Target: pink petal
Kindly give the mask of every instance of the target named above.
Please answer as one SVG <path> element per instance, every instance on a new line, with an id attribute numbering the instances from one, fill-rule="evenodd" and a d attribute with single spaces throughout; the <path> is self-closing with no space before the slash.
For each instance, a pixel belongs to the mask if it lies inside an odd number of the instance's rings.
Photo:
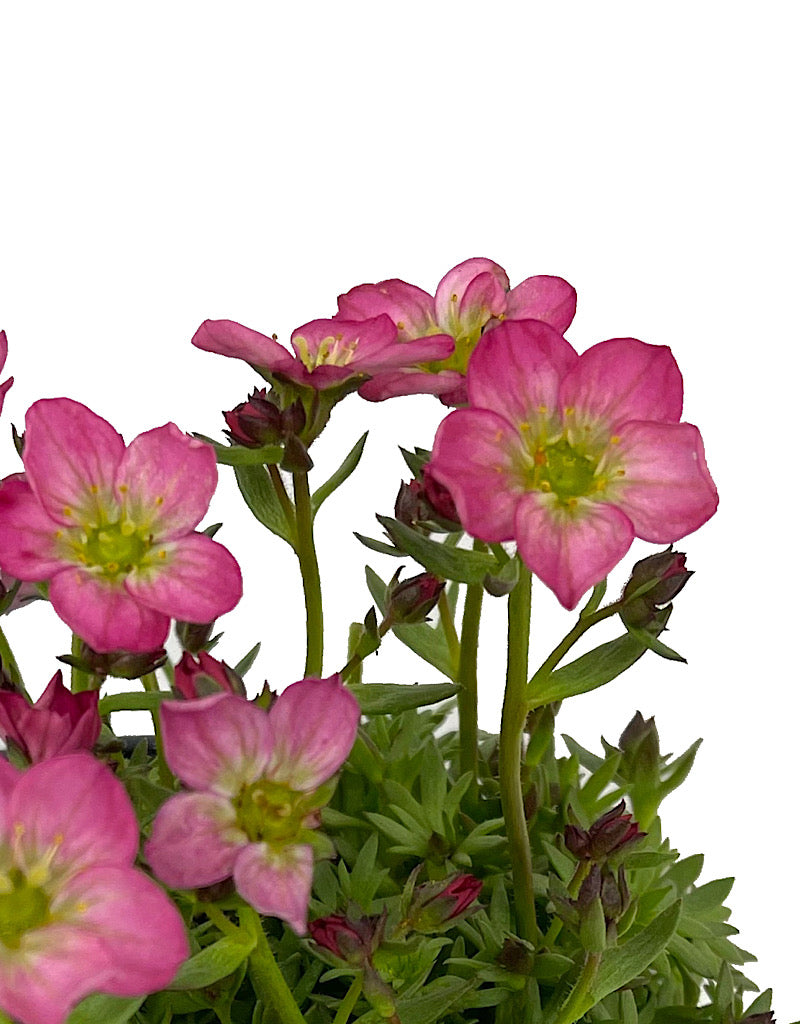
<path id="1" fill-rule="evenodd" d="M 34 763 L 58 755 L 92 747 L 99 736 L 101 723 L 97 708 L 99 693 L 95 690 L 73 695 L 61 683 L 61 673 L 57 672 L 36 704 L 32 705 L 19 694 L 0 691 L 0 733 L 10 737 Z"/>
<path id="2" fill-rule="evenodd" d="M 122 457 L 115 479 L 115 492 L 129 519 L 139 526 L 149 525 L 157 539 L 171 539 L 195 528 L 206 513 L 217 484 L 216 459 L 212 447 L 181 432 L 173 422 L 141 434 L 134 439 Z"/>
<path id="3" fill-rule="evenodd" d="M 533 319 L 543 321 L 562 333 L 569 327 L 575 315 L 577 298 L 575 289 L 562 278 L 545 275 L 539 275 L 525 279 L 507 294 L 505 317 L 514 320 Z"/>
<path id="4" fill-rule="evenodd" d="M 82 948 L 85 940 L 99 940 L 108 952 L 111 970 L 97 987 L 103 992 L 130 997 L 156 991 L 165 987 L 172 981 L 180 964 L 189 956 L 189 948 L 182 920 L 176 908 L 161 888 L 141 872 L 128 867 L 104 866 L 82 872 L 65 885 L 54 901 L 52 909 L 56 915 L 61 908 L 67 913 L 71 904 L 80 904 L 74 927 L 74 948 Z"/>
<path id="5" fill-rule="evenodd" d="M 7 335 L 5 330 L 0 330 L 0 373 L 3 369 L 8 355 L 8 348 Z"/>
<path id="6" fill-rule="evenodd" d="M 460 334 L 460 321 L 483 316 L 483 323 L 492 316 L 501 314 L 505 307 L 505 294 L 509 288 L 508 278 L 502 267 L 487 258 L 470 258 L 450 270 L 441 280 L 435 293 L 434 302 L 436 322 L 451 334 Z M 480 283 L 473 285 L 479 276 Z"/>
<path id="7" fill-rule="evenodd" d="M 516 515 L 516 535 L 519 554 L 529 567 L 556 595 L 560 603 L 567 609 L 573 609 L 586 591 L 604 578 L 626 553 L 634 537 L 633 527 L 629 519 L 618 509 L 611 505 L 579 499 L 574 509 L 559 505 L 555 495 L 532 491 L 519 502 Z"/>
<path id="8" fill-rule="evenodd" d="M 471 356 L 467 378 L 468 395 L 471 405 L 498 412 L 514 424 L 528 422 L 535 434 L 539 422 L 546 424 L 556 416 L 560 381 L 576 363 L 578 358 L 572 346 L 552 327 L 538 320 L 506 321 L 484 334 Z"/>
<path id="9" fill-rule="evenodd" d="M 274 743 L 266 773 L 269 777 L 299 791 L 310 791 L 317 788 L 340 768 L 352 748 L 360 718 L 359 703 L 344 686 L 338 674 L 324 679 L 304 679 L 287 687 L 278 697 L 270 708 L 267 718 L 274 739 Z"/>
<path id="10" fill-rule="evenodd" d="M 40 399 L 30 407 L 26 415 L 25 447 L 23 457 L 28 482 L 49 515 L 63 525 L 96 525 L 105 520 L 115 520 L 116 502 L 113 495 L 114 476 L 125 449 L 124 440 L 111 425 L 82 404 L 66 398 Z"/>
<path id="11" fill-rule="evenodd" d="M 396 367 L 412 367 L 418 364 L 446 359 L 454 350 L 454 340 L 448 335 L 439 334 L 404 342 L 396 341 L 369 360 L 358 360 L 357 364 L 360 372 L 373 373 Z"/>
<path id="12" fill-rule="evenodd" d="M 373 284 L 359 285 L 338 298 L 338 317 L 348 320 L 362 320 L 386 313 L 396 325 L 399 339 L 405 341 L 425 335 L 436 329 L 432 296 L 415 286 L 398 279 L 392 279 Z"/>
<path id="13" fill-rule="evenodd" d="M 22 828 L 21 847 L 28 866 L 32 866 L 48 851 L 55 847 L 52 864 L 55 871 L 62 870 L 71 874 L 91 866 L 106 864 L 131 865 L 139 845 L 139 827 L 127 793 L 110 769 L 87 753 L 79 752 L 53 758 L 34 765 L 21 776 L 9 800 L 8 809 L 9 821 Z"/>
<path id="14" fill-rule="evenodd" d="M 236 858 L 247 841 L 246 835 L 236 828 L 236 812 L 229 798 L 212 793 L 179 793 L 166 801 L 159 810 L 153 823 L 152 834 L 145 847 L 145 856 L 159 880 L 172 888 L 187 889 L 215 884 L 231 876 Z"/>
<path id="15" fill-rule="evenodd" d="M 202 534 L 191 533 L 169 542 L 158 545 L 148 566 L 135 570 L 125 578 L 125 587 L 131 599 L 172 618 L 197 623 L 209 622 L 233 608 L 242 597 L 242 578 L 238 563 L 224 546 Z M 163 559 L 159 558 L 161 550 L 165 552 Z"/>
<path id="16" fill-rule="evenodd" d="M 169 616 L 143 604 L 126 590 L 123 581 L 115 582 L 78 567 L 62 570 L 50 582 L 49 597 L 55 611 L 73 631 L 98 652 L 122 651 L 141 652 L 156 650 L 164 644 L 169 630 Z"/>
<path id="17" fill-rule="evenodd" d="M 264 843 L 248 845 L 238 856 L 234 872 L 234 881 L 238 892 L 258 913 L 277 917 L 287 922 L 298 935 L 305 934 L 307 926 L 307 913 L 311 890 L 313 866 L 313 851 L 309 845 L 289 846 L 277 851 Z"/>
<path id="18" fill-rule="evenodd" d="M 612 492 L 614 501 L 632 521 L 637 537 L 657 543 L 672 542 L 694 531 L 714 514 L 718 505 L 717 491 L 706 464 L 702 439 L 697 428 L 687 423 L 676 424 L 631 422 L 621 427 L 618 435 L 620 439 L 615 455 L 625 472 L 624 477 L 618 478 Z"/>
<path id="19" fill-rule="evenodd" d="M 682 377 L 670 349 L 664 346 L 653 346 L 631 338 L 623 338 L 601 342 L 584 352 L 571 372 L 563 381 L 560 395 L 562 407 L 574 407 L 578 420 L 600 420 L 612 432 L 625 421 L 634 419 L 669 422 L 677 422 L 681 415 L 683 395 Z"/>
<path id="20" fill-rule="evenodd" d="M 314 365 L 321 353 L 327 353 L 327 357 L 320 358 L 320 362 L 347 365 L 364 359 L 365 355 L 371 355 L 391 345 L 396 341 L 397 329 L 389 316 L 383 314 L 366 320 L 351 321 L 340 319 L 316 319 L 299 327 L 292 333 L 291 343 L 297 357 L 304 361 L 307 356 Z"/>
<path id="21" fill-rule="evenodd" d="M 456 371 L 429 372 L 413 370 L 390 370 L 380 372 L 359 387 L 358 392 L 361 397 L 369 401 L 382 401 L 392 397 L 419 394 L 441 394 L 452 390 L 464 381 L 464 376 Z"/>
<path id="22" fill-rule="evenodd" d="M 206 320 L 198 329 L 192 339 L 192 344 L 200 349 L 230 357 L 241 359 L 255 366 L 282 373 L 293 364 L 294 360 L 290 353 L 270 337 L 230 320 Z"/>
<path id="23" fill-rule="evenodd" d="M 0 756 L 0 842 L 5 835 L 7 823 L 6 816 L 6 809 L 8 800 L 20 777 L 20 772 L 7 761 Z"/>
<path id="24" fill-rule="evenodd" d="M 160 717 L 165 755 L 170 769 L 190 788 L 213 791 L 228 796 L 236 795 L 241 787 L 260 778 L 269 759 L 273 740 L 267 712 L 237 695 L 222 693 L 191 701 L 168 701 L 161 704 Z"/>
<path id="25" fill-rule="evenodd" d="M 438 427 L 429 464 L 431 475 L 451 492 L 460 520 L 471 535 L 488 542 L 501 542 L 514 538 L 514 514 L 518 500 L 525 490 L 523 472 L 520 465 L 522 448 L 519 434 L 507 419 L 485 409 L 460 409 L 449 414 Z"/>
<path id="26" fill-rule="evenodd" d="M 14 474 L 0 483 L 0 567 L 18 579 L 32 581 L 46 580 L 64 568 L 65 563 L 56 546 L 56 532 L 62 529 L 45 511 L 22 474 Z"/>

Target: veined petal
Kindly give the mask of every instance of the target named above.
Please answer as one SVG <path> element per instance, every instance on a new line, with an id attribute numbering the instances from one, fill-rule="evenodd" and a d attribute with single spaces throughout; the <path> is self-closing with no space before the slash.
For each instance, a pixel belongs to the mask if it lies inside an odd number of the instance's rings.
<path id="1" fill-rule="evenodd" d="M 396 327 L 389 316 L 382 314 L 365 320 L 353 321 L 338 319 L 317 319 L 299 327 L 292 333 L 291 344 L 297 356 L 309 370 L 321 365 L 352 366 L 356 362 L 363 362 L 394 343 L 397 337 Z"/>
<path id="2" fill-rule="evenodd" d="M 410 367 L 418 364 L 446 359 L 454 350 L 454 341 L 449 335 L 438 334 L 405 342 L 396 341 L 371 358 L 367 364 L 367 358 L 354 360 L 353 368 L 357 368 L 362 372 L 370 374 L 395 367 Z"/>
<path id="3" fill-rule="evenodd" d="M 514 539 L 514 509 L 525 488 L 520 469 L 521 445 L 519 434 L 508 420 L 486 409 L 460 409 L 448 414 L 438 428 L 429 465 L 432 476 L 450 490 L 464 528 L 473 536 L 488 542 L 500 542 Z"/>
<path id="4" fill-rule="evenodd" d="M 540 423 L 545 432 L 557 411 L 560 381 L 577 362 L 578 357 L 571 345 L 555 329 L 540 321 L 521 321 L 506 321 L 484 334 L 471 356 L 467 377 L 467 388 L 471 405 L 497 412 L 516 425 L 526 421 L 536 436 Z"/>
<path id="5" fill-rule="evenodd" d="M 362 320 L 386 313 L 396 325 L 399 340 L 404 341 L 423 336 L 436 331 L 433 297 L 421 289 L 402 280 L 392 279 L 376 283 L 357 286 L 339 297 L 337 317 L 348 320 Z"/>
<path id="6" fill-rule="evenodd" d="M 567 609 L 573 609 L 586 591 L 604 578 L 626 553 L 634 537 L 633 527 L 626 515 L 612 505 L 579 499 L 573 509 L 560 506 L 555 495 L 531 491 L 519 501 L 516 513 L 516 534 L 518 550 L 525 563 L 556 595 L 560 603 Z"/>
<path id="7" fill-rule="evenodd" d="M 699 430 L 692 424 L 629 422 L 619 429 L 619 443 L 615 448 L 615 458 L 624 469 L 624 477 L 617 478 L 612 491 L 614 501 L 632 521 L 637 537 L 657 543 L 672 542 L 694 531 L 713 515 L 718 505 L 717 491 L 706 464 L 702 439 Z"/>
<path id="8" fill-rule="evenodd" d="M 288 846 L 280 850 L 271 848 L 268 844 L 249 844 L 239 855 L 234 870 L 234 880 L 238 893 L 259 913 L 283 919 L 299 935 L 305 934 L 307 927 L 307 913 L 311 890 L 313 866 L 313 851 L 309 845 Z"/>
<path id="9" fill-rule="evenodd" d="M 272 338 L 230 320 L 205 320 L 198 329 L 192 339 L 192 344 L 200 349 L 229 357 L 241 359 L 253 365 L 275 372 L 283 372 L 290 368 L 294 361 L 292 355 Z"/>
<path id="10" fill-rule="evenodd" d="M 3 758 L 0 758 L 0 839 L 4 837 L 6 833 L 7 822 L 6 815 L 6 807 L 12 791 L 16 785 L 20 777 L 20 772 L 7 761 Z"/>
<path id="11" fill-rule="evenodd" d="M 242 848 L 248 841 L 246 835 L 236 827 L 236 812 L 229 798 L 213 793 L 180 793 L 168 799 L 159 810 L 154 821 L 151 836 L 145 846 L 145 856 L 159 880 L 172 888 L 185 889 L 212 885 L 232 875 L 235 861 Z"/>
<path id="12" fill-rule="evenodd" d="M 381 401 L 394 397 L 418 394 L 430 394 L 439 395 L 451 391 L 464 382 L 465 378 L 456 371 L 429 372 L 414 370 L 390 370 L 379 372 L 360 386 L 358 392 L 361 397 L 369 401 Z"/>
<path id="13" fill-rule="evenodd" d="M 277 698 L 269 709 L 267 720 L 273 736 L 273 745 L 266 773 L 271 779 L 284 783 L 294 790 L 309 791 L 316 789 L 339 769 L 352 748 L 360 718 L 359 704 L 342 683 L 339 674 L 323 679 L 304 679 L 287 687 Z"/>
<path id="14" fill-rule="evenodd" d="M 569 327 L 575 315 L 577 298 L 575 289 L 566 281 L 560 277 L 545 275 L 537 275 L 525 279 L 508 293 L 506 300 L 506 318 L 519 320 L 530 319 L 545 321 L 562 334 Z"/>
<path id="15" fill-rule="evenodd" d="M 132 599 L 166 616 L 189 622 L 209 622 L 233 608 L 241 598 L 242 592 L 241 572 L 235 559 L 225 547 L 203 534 L 191 533 L 175 540 L 159 544 L 149 565 L 131 572 L 125 579 L 125 588 Z"/>
<path id="16" fill-rule="evenodd" d="M 593 346 L 580 355 L 577 363 L 562 383 L 560 397 L 562 408 L 573 408 L 578 421 L 601 421 L 609 432 L 615 432 L 618 426 L 629 420 L 645 420 L 676 423 L 680 419 L 683 397 L 682 377 L 670 349 L 665 346 L 654 346 L 629 338 L 607 340 Z"/>
<path id="17" fill-rule="evenodd" d="M 490 259 L 477 257 L 468 259 L 450 270 L 440 281 L 434 297 L 435 318 L 440 327 L 454 335 L 460 334 L 462 321 L 469 321 L 470 328 L 477 326 L 473 322 L 483 316 L 483 322 L 503 312 L 505 305 L 505 295 L 510 286 L 506 273 L 502 267 Z"/>
<path id="18" fill-rule="evenodd" d="M 14 474 L 0 483 L 0 566 L 17 579 L 32 581 L 46 580 L 64 568 L 66 564 L 62 556 L 57 553 L 56 534 L 64 529 L 46 513 L 23 474 Z"/>
<path id="19" fill-rule="evenodd" d="M 163 645 L 169 631 L 169 616 L 143 603 L 127 592 L 123 582 L 115 582 L 81 568 L 71 567 L 60 572 L 52 578 L 48 596 L 57 614 L 83 639 L 97 652 L 123 651 L 142 652 L 156 650 Z M 190 621 L 211 621 L 199 619 Z"/>
<path id="20" fill-rule="evenodd" d="M 169 539 L 194 529 L 205 514 L 217 484 L 217 472 L 214 452 L 210 445 L 186 435 L 172 422 L 140 434 L 131 443 L 122 457 L 115 478 L 115 492 L 127 518 L 138 526 L 148 525 L 157 539 Z"/>
<path id="21" fill-rule="evenodd" d="M 263 773 L 272 749 L 272 732 L 267 723 L 268 715 L 264 710 L 241 697 L 225 693 L 189 701 L 168 701 L 161 704 L 160 717 L 165 755 L 170 768 L 189 788 L 212 791 L 227 796 L 234 796 L 243 785 L 256 781 Z"/>
<path id="22" fill-rule="evenodd" d="M 28 482 L 49 515 L 58 523 L 68 526 L 77 524 L 94 526 L 115 516 L 116 503 L 113 493 L 114 476 L 125 449 L 124 440 L 109 423 L 80 403 L 66 398 L 40 399 L 30 407 L 26 415 L 25 447 L 23 457 Z"/>

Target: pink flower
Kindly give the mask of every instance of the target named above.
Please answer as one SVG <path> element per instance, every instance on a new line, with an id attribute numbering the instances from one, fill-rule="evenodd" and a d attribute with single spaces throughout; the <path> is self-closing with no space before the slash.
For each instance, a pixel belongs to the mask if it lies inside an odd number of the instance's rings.
<path id="1" fill-rule="evenodd" d="M 5 331 L 0 331 L 0 372 L 1 374 L 7 358 L 8 350 L 7 337 Z M 0 385 L 0 411 L 1 413 L 6 394 L 12 385 L 14 378 L 10 377 Z"/>
<path id="2" fill-rule="evenodd" d="M 470 356 L 482 333 L 504 320 L 536 319 L 546 322 L 561 332 L 565 331 L 575 317 L 576 291 L 562 278 L 541 275 L 528 278 L 512 289 L 504 269 L 487 258 L 470 258 L 452 269 L 439 281 L 434 297 L 411 284 L 395 279 L 357 286 L 338 298 L 338 316 L 351 321 L 387 314 L 397 326 L 399 341 L 408 344 L 417 339 L 433 336 L 450 338 L 454 346 L 453 355 L 441 362 L 426 364 L 414 370 L 406 368 L 381 373 L 359 388 L 362 397 L 373 400 L 420 392 L 438 394 L 446 404 L 463 404 L 467 401 L 464 379 Z"/>
<path id="3" fill-rule="evenodd" d="M 204 651 L 199 652 L 196 657 L 185 651 L 174 669 L 174 687 L 185 699 L 195 699 L 222 691 L 246 696 L 242 679 L 226 663 L 218 661 Z"/>
<path id="4" fill-rule="evenodd" d="M 370 377 L 378 373 L 407 368 L 424 361 L 446 358 L 452 350 L 452 341 L 444 338 L 422 338 L 412 343 L 398 344 L 396 327 L 387 315 L 360 317 L 356 323 L 345 319 L 315 320 L 296 329 L 291 337 L 294 356 L 271 338 L 229 320 L 206 320 L 194 335 L 191 343 L 200 349 L 244 360 L 266 375 L 287 379 L 304 387 L 323 391 L 359 376 Z"/>
<path id="5" fill-rule="evenodd" d="M 156 875 L 168 886 L 184 889 L 209 886 L 232 876 L 239 894 L 259 912 L 284 919 L 298 934 L 304 934 L 313 869 L 312 830 L 318 823 L 318 810 L 330 796 L 316 792 L 341 766 L 354 742 L 359 716 L 358 704 L 336 675 L 326 679 L 305 679 L 286 688 L 267 711 L 240 697 L 224 693 L 192 701 L 163 703 L 161 710 L 161 724 L 166 760 L 174 774 L 192 791 L 171 797 L 158 812 L 145 853 Z"/>
<path id="6" fill-rule="evenodd" d="M 22 581 L 49 581 L 49 597 L 58 615 L 96 651 L 151 651 L 164 645 L 171 617 L 194 622 L 207 622 L 234 607 L 241 595 L 241 571 L 230 553 L 218 543 L 193 530 L 207 510 L 218 477 L 212 448 L 183 434 L 172 422 L 139 435 L 128 447 L 111 425 L 81 404 L 65 398 L 39 400 L 27 410 L 24 455 L 25 476 L 8 477 L 0 487 L 0 567 Z"/>
<path id="7" fill-rule="evenodd" d="M 702 440 L 696 426 L 679 422 L 682 406 L 682 378 L 670 350 L 627 338 L 600 342 L 579 357 L 565 339 L 550 326 L 536 321 L 506 322 L 485 335 L 473 354 L 467 378 L 470 407 L 450 413 L 437 431 L 429 471 L 450 490 L 466 531 L 489 543 L 515 539 L 521 558 L 567 608 L 573 608 L 587 589 L 602 580 L 625 554 L 635 536 L 657 543 L 673 542 L 698 528 L 717 510 L 717 492 L 706 465 Z"/>
<path id="8" fill-rule="evenodd" d="M 101 992 L 127 997 L 147 994 L 167 986 L 189 951 L 180 915 L 162 890 L 133 865 L 139 845 L 139 826 L 125 790 L 109 769 L 85 753 L 73 753 L 40 763 L 21 774 L 0 758 L 0 1008 L 22 1024 L 62 1024 L 73 1006 L 90 993 Z"/>
<path id="9" fill-rule="evenodd" d="M 74 694 L 65 688 L 62 681 L 62 674 L 58 670 L 36 703 L 32 704 L 19 693 L 0 691 L 0 735 L 11 740 L 32 763 L 83 749 L 91 750 L 99 736 L 101 725 L 98 709 L 99 691 L 86 691 Z"/>

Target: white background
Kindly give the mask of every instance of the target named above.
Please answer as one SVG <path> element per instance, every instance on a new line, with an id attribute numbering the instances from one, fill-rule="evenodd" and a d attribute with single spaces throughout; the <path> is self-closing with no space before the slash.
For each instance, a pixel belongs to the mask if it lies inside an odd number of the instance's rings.
<path id="1" fill-rule="evenodd" d="M 748 973 L 773 989 L 778 1021 L 800 1015 L 796 978 L 797 864 L 797 332 L 795 5 L 652 4 L 342 3 L 333 4 L 33 3 L 6 6 L 1 31 L 0 327 L 7 329 L 15 384 L 6 401 L 3 433 L 38 396 L 67 395 L 85 402 L 130 437 L 165 421 L 219 436 L 222 410 L 242 400 L 256 380 L 247 365 L 196 351 L 188 342 L 202 319 L 228 317 L 282 338 L 308 319 L 334 314 L 336 295 L 358 283 L 399 276 L 432 291 L 445 270 L 471 255 L 489 256 L 506 267 L 513 283 L 536 272 L 564 275 L 579 291 L 578 314 L 567 335 L 578 350 L 607 337 L 628 336 L 672 346 L 686 380 L 685 418 L 700 425 L 721 498 L 720 514 L 682 545 L 697 573 L 681 596 L 667 640 L 689 659 L 688 667 L 646 658 L 623 679 L 563 708 L 560 728 L 597 750 L 601 733 L 614 741 L 635 709 L 657 717 L 664 749 L 678 751 L 705 737 L 690 781 L 662 807 L 665 830 L 684 853 L 707 852 L 705 879 L 736 874 L 731 901 L 743 944 L 761 957 Z M 326 672 L 343 664 L 346 625 L 369 607 L 361 566 L 366 558 L 387 577 L 395 565 L 360 548 L 350 530 L 376 534 L 373 512 L 390 513 L 404 468 L 395 446 L 429 445 L 443 408 L 433 399 L 402 399 L 374 407 L 354 397 L 338 410 L 316 451 L 320 480 L 366 426 L 373 432 L 358 476 L 320 516 L 319 542 L 329 611 Z M 219 654 L 234 663 L 258 638 L 265 644 L 250 680 L 281 688 L 302 674 L 302 602 L 290 551 L 251 523 L 224 468 L 210 519 L 226 521 L 220 537 L 245 565 L 245 600 L 227 620 Z M 34 693 L 42 689 L 69 643 L 68 630 L 42 604 L 3 621 Z M 494 729 L 499 718 L 503 601 L 489 601 L 481 661 L 482 725 Z M 572 619 L 542 586 L 535 591 L 533 659 L 542 659 Z M 436 678 L 391 641 L 370 667 L 369 679 L 393 681 Z M 19 468 L 9 440 L 0 456 L 3 473 Z M 631 555 L 610 585 L 616 593 L 633 560 Z"/>

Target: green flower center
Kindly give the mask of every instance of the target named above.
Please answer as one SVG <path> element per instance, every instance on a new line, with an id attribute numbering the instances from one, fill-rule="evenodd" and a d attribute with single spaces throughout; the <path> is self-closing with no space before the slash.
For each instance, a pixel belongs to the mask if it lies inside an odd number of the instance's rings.
<path id="1" fill-rule="evenodd" d="M 526 482 L 529 489 L 554 493 L 563 505 L 574 505 L 576 499 L 602 489 L 602 481 L 596 478 L 597 461 L 573 448 L 566 439 L 562 438 L 555 443 L 536 447 L 532 454 L 532 463 L 526 475 Z"/>
<path id="2" fill-rule="evenodd" d="M 141 565 L 151 548 L 152 542 L 151 536 L 139 530 L 128 521 L 118 520 L 112 523 L 106 523 L 96 527 L 87 527 L 79 540 L 70 539 L 77 559 L 89 568 L 99 569 L 104 577 L 114 578 L 129 573 Z"/>
<path id="3" fill-rule="evenodd" d="M 303 827 L 303 821 L 308 813 L 307 800 L 309 794 L 299 793 L 279 783 L 266 779 L 262 779 L 244 787 L 233 801 L 237 816 L 237 825 L 252 842 L 291 843 L 297 839 Z"/>
<path id="4" fill-rule="evenodd" d="M 0 876 L 0 944 L 10 949 L 18 949 L 25 933 L 48 923 L 50 919 L 50 899 L 42 888 L 30 885 L 27 879 L 18 868 L 13 868 L 7 876 Z"/>

